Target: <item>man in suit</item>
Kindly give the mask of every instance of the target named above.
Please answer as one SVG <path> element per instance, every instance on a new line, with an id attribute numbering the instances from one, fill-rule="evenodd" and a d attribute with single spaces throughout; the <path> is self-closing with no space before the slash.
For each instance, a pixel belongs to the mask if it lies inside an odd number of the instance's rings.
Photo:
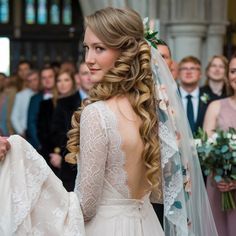
<path id="1" fill-rule="evenodd" d="M 39 150 L 41 146 L 40 143 L 37 132 L 37 125 L 39 109 L 41 101 L 46 100 L 50 98 L 52 98 L 52 89 L 54 88 L 55 84 L 55 72 L 53 68 L 49 66 L 45 66 L 41 69 L 40 74 L 41 84 L 42 90 L 38 93 L 32 96 L 30 101 L 28 110 L 27 127 L 26 135 L 27 139 L 35 149 Z"/>
<path id="2" fill-rule="evenodd" d="M 180 85 L 179 90 L 184 108 L 186 112 L 188 118 L 189 124 L 193 134 L 197 131 L 199 127 L 202 127 L 205 113 L 207 108 L 207 104 L 202 101 L 201 97 L 203 94 L 199 87 L 199 82 L 201 78 L 201 63 L 198 58 L 193 56 L 189 56 L 182 59 L 179 64 L 179 77 Z"/>
<path id="3" fill-rule="evenodd" d="M 77 172 L 77 166 L 65 162 L 63 157 L 65 156 L 66 152 L 67 137 L 67 133 L 71 127 L 71 119 L 74 112 L 80 107 L 82 102 L 88 95 L 88 93 L 92 86 L 92 83 L 89 70 L 86 64 L 82 62 L 79 67 L 79 70 L 77 76 L 77 81 L 79 78 L 80 89 L 74 94 L 70 96 L 63 98 L 59 99 L 56 107 L 54 111 L 52 123 L 51 137 L 56 137 L 56 139 L 54 138 L 54 152 L 51 156 L 51 163 L 56 167 L 61 168 L 61 179 L 65 188 L 69 191 L 73 191 L 75 183 L 75 179 Z"/>

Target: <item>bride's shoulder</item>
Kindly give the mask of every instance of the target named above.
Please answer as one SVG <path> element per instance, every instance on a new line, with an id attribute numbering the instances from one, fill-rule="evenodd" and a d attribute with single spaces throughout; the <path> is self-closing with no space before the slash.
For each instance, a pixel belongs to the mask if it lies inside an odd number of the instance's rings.
<path id="1" fill-rule="evenodd" d="M 89 104 L 84 107 L 82 111 L 82 115 L 88 113 L 93 113 L 93 112 L 95 113 L 102 109 L 103 105 L 104 107 L 104 102 L 100 101 L 96 101 L 98 102 L 94 102 Z"/>
<path id="2" fill-rule="evenodd" d="M 105 105 L 103 101 L 99 101 L 86 105 L 83 109 L 81 115 L 81 119 L 87 119 L 98 120 L 103 119 L 105 113 L 106 113 L 105 109 Z"/>

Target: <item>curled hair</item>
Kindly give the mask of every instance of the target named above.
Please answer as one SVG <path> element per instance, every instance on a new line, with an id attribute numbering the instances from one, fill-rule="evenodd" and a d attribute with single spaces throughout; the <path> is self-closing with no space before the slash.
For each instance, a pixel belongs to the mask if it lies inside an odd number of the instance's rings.
<path id="1" fill-rule="evenodd" d="M 144 144 L 144 149 L 142 155 L 145 164 L 147 168 L 146 176 L 148 181 L 152 187 L 156 187 L 160 190 L 159 197 L 161 197 L 161 177 L 160 154 L 160 147 L 158 135 L 158 122 L 156 112 L 156 102 L 154 96 L 154 83 L 152 78 L 151 63 L 151 57 L 150 48 L 143 36 L 144 32 L 142 21 L 140 17 L 134 10 L 124 9 L 105 8 L 89 16 L 85 20 L 86 24 L 107 47 L 120 50 L 120 54 L 113 66 L 105 75 L 102 81 L 98 83 L 90 90 L 89 104 L 101 100 L 107 100 L 115 96 L 127 96 L 136 114 L 139 115 L 143 122 L 140 128 L 140 134 Z M 69 139 L 67 145 L 67 147 L 70 152 L 66 158 L 67 162 L 75 163 L 77 154 L 79 153 L 79 137 L 80 139 L 79 127 L 81 110 L 74 113 L 72 120 L 72 128 L 68 134 Z"/>

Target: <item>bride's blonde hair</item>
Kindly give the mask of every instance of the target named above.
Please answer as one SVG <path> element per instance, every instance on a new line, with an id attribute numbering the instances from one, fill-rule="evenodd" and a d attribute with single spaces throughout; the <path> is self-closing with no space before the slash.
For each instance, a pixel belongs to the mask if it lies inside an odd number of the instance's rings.
<path id="1" fill-rule="evenodd" d="M 158 123 L 156 111 L 156 101 L 154 97 L 154 83 L 152 78 L 151 65 L 151 59 L 150 48 L 144 38 L 144 30 L 141 18 L 137 12 L 129 9 L 104 8 L 85 18 L 85 27 L 89 27 L 98 38 L 109 48 L 117 49 L 120 51 L 120 55 L 113 67 L 104 77 L 102 82 L 96 84 L 90 91 L 89 104 L 101 100 L 106 100 L 114 96 L 127 95 L 135 112 L 139 115 L 143 122 L 140 128 L 140 132 L 144 145 L 143 157 L 147 170 L 146 176 L 150 184 L 160 190 L 161 196 L 161 177 L 160 154 L 160 147 L 158 135 Z M 76 156 L 79 152 L 80 146 L 79 142 L 80 138 L 80 117 L 81 111 L 76 111 L 72 118 L 72 128 L 68 133 L 69 141 L 68 139 L 67 147 L 70 152 L 66 157 L 66 161 L 72 163 L 76 163 Z"/>

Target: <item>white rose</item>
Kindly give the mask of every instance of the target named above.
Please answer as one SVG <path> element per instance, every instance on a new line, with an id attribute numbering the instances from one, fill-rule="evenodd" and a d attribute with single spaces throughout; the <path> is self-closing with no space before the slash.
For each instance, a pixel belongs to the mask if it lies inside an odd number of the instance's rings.
<path id="1" fill-rule="evenodd" d="M 232 150 L 236 150 L 236 140 L 230 140 L 229 145 L 230 146 Z"/>
<path id="2" fill-rule="evenodd" d="M 202 142 L 201 139 L 194 139 L 195 145 L 198 146 L 202 146 Z"/>
<path id="3" fill-rule="evenodd" d="M 232 137 L 233 140 L 236 140 L 236 134 L 233 134 Z"/>
<path id="4" fill-rule="evenodd" d="M 218 137 L 218 134 L 217 133 L 213 133 L 212 137 L 211 135 L 212 140 L 214 140 L 214 143 Z"/>
<path id="5" fill-rule="evenodd" d="M 210 144 L 212 144 L 216 141 L 214 139 L 210 137 L 210 138 L 207 139 L 207 143 Z"/>

